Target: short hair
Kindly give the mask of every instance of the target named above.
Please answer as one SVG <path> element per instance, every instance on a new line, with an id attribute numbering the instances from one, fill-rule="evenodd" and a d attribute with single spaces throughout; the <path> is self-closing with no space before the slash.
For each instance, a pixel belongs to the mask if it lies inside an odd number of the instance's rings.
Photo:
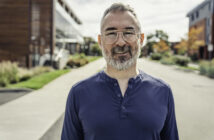
<path id="1" fill-rule="evenodd" d="M 124 5 L 123 3 L 113 3 L 110 7 L 106 9 L 101 20 L 101 27 L 102 29 L 102 24 L 103 20 L 108 13 L 120 11 L 120 12 L 124 12 L 128 11 L 129 12 L 136 18 L 137 22 L 137 25 L 140 32 L 141 30 L 141 26 L 136 14 L 133 8 L 128 5 Z"/>

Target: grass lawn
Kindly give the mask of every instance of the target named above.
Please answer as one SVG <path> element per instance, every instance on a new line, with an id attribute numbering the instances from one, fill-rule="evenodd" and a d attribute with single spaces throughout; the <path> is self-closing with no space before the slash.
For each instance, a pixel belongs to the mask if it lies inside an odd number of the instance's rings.
<path id="1" fill-rule="evenodd" d="M 75 55 L 71 55 L 70 58 L 71 59 L 75 60 L 80 59 L 86 59 L 90 62 L 94 61 L 102 57 L 103 56 L 88 56 L 81 54 L 73 54 Z"/>
<path id="2" fill-rule="evenodd" d="M 86 59 L 90 62 L 94 61 L 102 57 L 103 56 L 86 56 Z"/>
<path id="3" fill-rule="evenodd" d="M 70 69 L 65 69 L 67 70 L 57 70 L 50 72 L 44 73 L 37 76 L 35 76 L 26 81 L 20 82 L 16 84 L 11 84 L 6 87 L 11 88 L 23 88 L 38 89 L 42 88 L 43 86 L 51 81 L 64 74 L 70 71 Z"/>
<path id="4" fill-rule="evenodd" d="M 195 71 L 199 71 L 199 69 L 194 67 L 189 66 L 185 67 L 183 66 L 179 66 L 183 69 L 185 69 Z"/>

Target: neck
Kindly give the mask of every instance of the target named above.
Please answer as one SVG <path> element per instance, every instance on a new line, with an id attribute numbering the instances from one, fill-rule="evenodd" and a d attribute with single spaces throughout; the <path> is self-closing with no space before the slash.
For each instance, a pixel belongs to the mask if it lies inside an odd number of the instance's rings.
<path id="1" fill-rule="evenodd" d="M 107 66 L 105 70 L 106 74 L 113 78 L 118 79 L 116 80 L 121 79 L 127 79 L 137 76 L 139 72 L 137 69 L 137 68 L 136 64 L 135 64 L 129 68 L 125 70 L 118 70 L 107 64 Z"/>

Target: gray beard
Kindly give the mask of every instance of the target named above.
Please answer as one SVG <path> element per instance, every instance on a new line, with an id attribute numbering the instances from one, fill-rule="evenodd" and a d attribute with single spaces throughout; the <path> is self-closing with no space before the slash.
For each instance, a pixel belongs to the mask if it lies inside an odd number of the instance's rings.
<path id="1" fill-rule="evenodd" d="M 102 47 L 102 53 L 107 63 L 107 64 L 120 71 L 125 70 L 126 70 L 135 64 L 136 64 L 137 60 L 138 56 L 139 58 L 140 52 L 140 48 L 139 46 L 137 52 L 135 52 L 135 54 L 129 59 L 123 62 L 119 61 L 121 60 L 116 60 L 109 56 L 107 56 L 105 51 Z"/>

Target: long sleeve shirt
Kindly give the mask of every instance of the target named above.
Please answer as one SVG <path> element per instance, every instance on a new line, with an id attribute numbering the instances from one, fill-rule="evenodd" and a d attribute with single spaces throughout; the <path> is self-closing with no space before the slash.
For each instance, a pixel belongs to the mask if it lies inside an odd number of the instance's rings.
<path id="1" fill-rule="evenodd" d="M 61 138 L 61 140 L 179 140 L 176 122 L 174 103 L 172 92 L 168 84 L 141 71 L 135 78 L 130 78 L 128 82 L 128 87 L 123 97 L 117 80 L 108 76 L 103 70 L 97 74 L 74 85 L 70 91 L 67 100 L 64 122 Z"/>

